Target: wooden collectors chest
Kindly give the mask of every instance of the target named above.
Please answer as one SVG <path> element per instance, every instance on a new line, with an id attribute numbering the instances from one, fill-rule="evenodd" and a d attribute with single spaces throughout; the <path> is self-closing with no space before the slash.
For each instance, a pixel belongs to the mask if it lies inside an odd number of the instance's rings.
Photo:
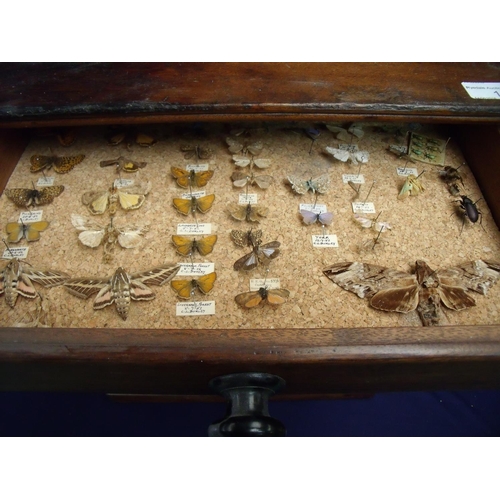
<path id="1" fill-rule="evenodd" d="M 243 321 L 215 315 L 208 327 L 202 323 L 175 321 L 172 327 L 140 327 L 139 320 L 107 328 L 89 317 L 88 323 L 50 328 L 0 327 L 0 390 L 86 391 L 191 396 L 209 396 L 208 381 L 216 376 L 239 372 L 268 372 L 286 379 L 285 397 L 316 397 L 337 393 L 363 393 L 380 391 L 491 388 L 500 386 L 500 327 L 488 305 L 494 298 L 479 296 L 481 308 L 471 325 L 464 312 L 461 323 L 427 328 L 395 318 L 395 326 L 368 326 L 371 320 L 360 319 L 369 305 L 328 283 L 305 282 L 281 318 L 275 310 L 266 327 L 266 312 L 245 317 Z M 232 63 L 0 64 L 0 187 L 2 191 L 29 149 L 35 130 L 76 126 L 86 138 L 111 125 L 167 128 L 172 145 L 191 124 L 202 123 L 220 137 L 233 126 L 253 128 L 258 123 L 269 123 L 276 158 L 284 158 L 278 147 L 281 132 L 302 123 L 356 122 L 385 124 L 420 123 L 449 133 L 470 168 L 489 210 L 483 209 L 485 227 L 492 233 L 500 223 L 500 100 L 470 98 L 461 82 L 500 82 L 500 65 L 481 63 L 380 63 Z M 275 222 L 283 227 L 268 238 L 282 237 L 285 248 L 280 258 L 279 276 L 283 285 L 291 288 L 301 268 L 339 261 L 339 255 L 294 250 L 294 236 L 287 239 L 288 224 L 300 227 L 295 217 L 299 200 L 281 186 L 266 200 L 277 208 Z M 426 219 L 441 217 L 453 224 L 457 254 L 448 256 L 452 264 L 481 257 L 485 242 L 475 249 L 475 240 L 485 237 L 479 227 L 466 227 L 460 236 L 460 226 L 438 205 L 427 205 Z M 302 294 L 314 302 L 337 293 L 340 305 L 360 316 L 358 325 L 329 321 L 331 311 L 299 307 Z M 216 310 L 223 312 L 236 293 L 243 291 L 243 281 L 230 270 L 218 293 Z M 230 185 L 228 159 L 218 154 L 216 161 L 221 184 L 214 190 L 221 200 L 237 196 Z M 408 227 L 421 215 L 416 204 L 399 204 Z M 399 261 L 390 265 L 405 270 L 405 263 L 415 256 L 398 246 L 392 253 Z M 282 183 L 290 166 L 275 161 L 271 173 Z M 220 212 L 219 236 L 225 235 L 236 226 Z M 428 225 L 432 244 L 438 247 L 441 234 Z M 338 219 L 347 219 L 350 215 L 337 210 L 340 205 L 335 197 L 332 206 Z M 486 259 L 500 261 L 495 240 Z M 359 236 L 346 230 L 342 240 L 346 246 Z M 292 138 L 303 142 L 302 162 L 307 162 L 307 137 Z M 171 207 L 172 191 L 155 202 Z M 400 223 L 403 244 L 418 247 L 422 240 L 410 243 Z M 232 268 L 233 254 L 215 264 Z M 62 294 L 65 303 L 81 305 L 76 298 Z M 354 260 L 375 261 L 381 256 L 362 255 Z M 87 253 L 86 265 L 91 266 L 96 254 Z M 156 159 L 173 165 L 177 160 L 166 157 Z M 229 289 L 230 275 L 240 285 Z M 50 256 L 50 245 L 37 247 Z M 293 206 L 292 216 L 279 207 Z M 428 258 L 428 263 L 437 267 L 442 263 Z M 346 188 L 339 180 L 334 181 L 340 191 Z M 311 231 L 303 231 L 303 240 L 310 238 Z M 59 206 L 66 218 L 69 209 Z M 109 149 L 108 158 L 119 156 Z M 449 207 L 452 199 L 443 191 Z M 425 255 L 424 247 L 415 254 Z M 272 126 L 280 123 L 278 133 Z"/>

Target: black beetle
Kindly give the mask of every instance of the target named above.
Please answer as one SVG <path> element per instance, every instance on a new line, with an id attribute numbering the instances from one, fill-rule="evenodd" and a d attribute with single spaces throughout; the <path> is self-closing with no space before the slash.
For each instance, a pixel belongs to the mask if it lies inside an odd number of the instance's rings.
<path id="1" fill-rule="evenodd" d="M 482 213 L 478 209 L 476 205 L 482 198 L 481 198 L 474 202 L 468 197 L 464 195 L 460 195 L 461 200 L 456 200 L 456 202 L 460 203 L 460 206 L 463 210 L 463 221 L 462 228 L 460 234 L 462 233 L 465 222 L 466 217 L 473 223 L 476 223 L 481 217 L 480 224 L 482 228 Z"/>

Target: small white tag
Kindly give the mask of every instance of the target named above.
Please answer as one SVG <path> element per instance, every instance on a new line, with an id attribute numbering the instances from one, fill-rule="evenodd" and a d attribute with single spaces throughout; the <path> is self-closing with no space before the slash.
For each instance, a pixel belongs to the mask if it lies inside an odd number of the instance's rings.
<path id="1" fill-rule="evenodd" d="M 258 195 L 256 194 L 249 193 L 247 194 L 239 194 L 239 199 L 238 204 L 243 205 L 253 204 L 257 204 L 258 202 Z"/>
<path id="2" fill-rule="evenodd" d="M 192 223 L 181 223 L 177 225 L 177 235 L 194 235 L 211 234 L 211 223 L 198 223 L 200 224 Z"/>
<path id="3" fill-rule="evenodd" d="M 478 99 L 500 99 L 500 82 L 462 82 L 462 85 L 465 89 L 471 98 Z"/>
<path id="4" fill-rule="evenodd" d="M 338 147 L 338 149 L 347 151 L 352 152 L 357 152 L 359 149 L 357 145 L 355 144 L 339 144 Z"/>
<path id="5" fill-rule="evenodd" d="M 417 168 L 407 167 L 397 167 L 397 175 L 399 176 L 406 177 L 410 175 L 413 175 L 417 178 L 418 174 Z"/>
<path id="6" fill-rule="evenodd" d="M 214 272 L 214 263 L 180 263 L 181 267 L 176 276 L 199 276 Z"/>
<path id="7" fill-rule="evenodd" d="M 356 213 L 375 213 L 375 208 L 373 203 L 371 202 L 353 202 L 352 204 L 353 212 Z"/>
<path id="8" fill-rule="evenodd" d="M 199 172 L 200 171 L 207 171 L 209 167 L 209 165 L 207 164 L 190 164 L 186 165 L 186 170 L 191 171 Z"/>
<path id="9" fill-rule="evenodd" d="M 38 211 L 25 212 L 21 212 L 19 217 L 18 222 L 23 223 L 27 223 L 41 221 L 42 219 L 43 214 L 43 210 L 36 210 Z"/>
<path id="10" fill-rule="evenodd" d="M 338 240 L 336 234 L 328 234 L 324 235 L 312 235 L 312 241 L 313 247 L 332 248 L 338 248 Z"/>
<path id="11" fill-rule="evenodd" d="M 352 182 L 358 184 L 364 184 L 365 182 L 364 176 L 361 174 L 355 175 L 357 174 L 343 174 L 342 177 L 343 183 L 346 184 L 349 182 Z"/>
<path id="12" fill-rule="evenodd" d="M 35 184 L 39 187 L 49 186 L 53 186 L 54 185 L 55 177 L 42 177 L 37 180 L 37 184 Z"/>
<path id="13" fill-rule="evenodd" d="M 198 192 L 187 193 L 183 193 L 181 196 L 182 199 L 190 199 L 193 197 L 197 199 L 202 197 L 205 196 L 206 196 L 206 191 L 196 191 Z"/>
<path id="14" fill-rule="evenodd" d="M 26 259 L 28 255 L 28 252 L 29 248 L 27 247 L 11 247 L 9 251 L 9 249 L 5 249 L 2 255 L 2 259 L 7 259 L 9 260 L 13 258 Z"/>
<path id="15" fill-rule="evenodd" d="M 114 187 L 119 188 L 128 187 L 134 184 L 134 180 L 130 179 L 126 179 L 122 178 L 123 179 L 115 179 L 114 183 Z"/>
<path id="16" fill-rule="evenodd" d="M 258 291 L 259 289 L 264 287 L 268 289 L 280 289 L 280 278 L 268 278 L 266 279 L 250 279 L 250 291 Z"/>
<path id="17" fill-rule="evenodd" d="M 389 146 L 389 150 L 400 154 L 402 155 L 404 154 L 408 154 L 408 147 L 404 145 L 398 145 L 394 144 Z"/>
<path id="18" fill-rule="evenodd" d="M 321 214 L 327 212 L 327 206 L 323 204 L 315 204 L 317 205 L 311 204 L 299 204 L 299 210 L 307 210 L 314 213 L 319 214 Z"/>
<path id="19" fill-rule="evenodd" d="M 176 316 L 190 316 L 211 315 L 215 315 L 215 301 L 201 301 L 197 302 L 180 302 L 176 303 Z"/>

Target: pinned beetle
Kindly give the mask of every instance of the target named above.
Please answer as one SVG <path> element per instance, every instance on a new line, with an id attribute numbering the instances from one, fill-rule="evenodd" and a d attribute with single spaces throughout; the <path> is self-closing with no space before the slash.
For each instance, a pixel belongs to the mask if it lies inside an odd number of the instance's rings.
<path id="1" fill-rule="evenodd" d="M 460 234 L 462 233 L 465 223 L 465 219 L 468 218 L 472 223 L 476 223 L 480 218 L 480 223 L 482 228 L 482 214 L 479 210 L 476 205 L 482 198 L 481 198 L 474 202 L 468 197 L 464 195 L 460 195 L 461 200 L 456 200 L 456 202 L 460 203 L 460 207 L 463 211 L 463 221 L 462 228 Z"/>

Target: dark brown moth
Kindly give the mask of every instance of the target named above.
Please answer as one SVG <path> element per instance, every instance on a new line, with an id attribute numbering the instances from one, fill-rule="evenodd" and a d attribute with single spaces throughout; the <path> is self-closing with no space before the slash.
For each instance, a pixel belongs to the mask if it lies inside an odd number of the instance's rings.
<path id="1" fill-rule="evenodd" d="M 5 195 L 17 206 L 22 207 L 37 206 L 51 203 L 55 197 L 59 196 L 64 190 L 64 186 L 59 185 L 57 186 L 52 186 L 29 189 L 25 188 L 17 188 L 5 189 Z"/>
<path id="2" fill-rule="evenodd" d="M 335 264 L 324 269 L 324 274 L 335 283 L 341 287 L 356 294 L 361 298 L 367 298 L 373 308 L 385 311 L 407 313 L 416 309 L 424 326 L 432 326 L 443 324 L 445 319 L 441 304 L 452 310 L 461 310 L 476 305 L 475 299 L 466 291 L 472 290 L 485 295 L 489 289 L 500 277 L 500 263 L 478 260 L 467 262 L 457 266 L 433 271 L 424 261 L 418 260 L 413 274 L 372 264 L 357 262 L 344 262 Z"/>
<path id="3" fill-rule="evenodd" d="M 237 271 L 241 270 L 248 271 L 253 269 L 261 265 L 265 265 L 269 264 L 271 260 L 277 258 L 280 252 L 279 248 L 280 246 L 280 242 L 274 241 L 263 244 L 260 241 L 252 242 L 252 251 L 239 259 L 233 264 L 233 269 Z"/>

